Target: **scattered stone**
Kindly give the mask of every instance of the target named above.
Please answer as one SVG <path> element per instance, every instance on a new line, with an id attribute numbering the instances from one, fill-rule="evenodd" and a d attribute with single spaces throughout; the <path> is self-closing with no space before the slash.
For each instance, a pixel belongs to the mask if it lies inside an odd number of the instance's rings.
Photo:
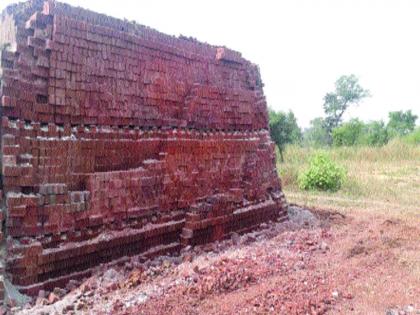
<path id="1" fill-rule="evenodd" d="M 46 298 L 47 294 L 46 294 L 45 290 L 40 290 L 38 293 L 38 297 L 41 298 Z"/>
<path id="2" fill-rule="evenodd" d="M 231 234 L 231 238 L 233 245 L 238 245 L 240 241 L 240 237 L 238 233 L 234 232 Z"/>
<path id="3" fill-rule="evenodd" d="M 38 305 L 46 305 L 48 304 L 48 300 L 46 298 L 42 297 L 38 297 L 36 300 L 35 304 Z"/>
<path id="4" fill-rule="evenodd" d="M 319 245 L 320 250 L 323 252 L 325 252 L 329 250 L 330 248 L 328 244 L 326 242 L 322 241 Z"/>
<path id="5" fill-rule="evenodd" d="M 79 282 L 75 280 L 71 280 L 67 283 L 66 287 L 67 291 L 73 291 L 74 289 L 78 287 L 79 283 Z"/>
<path id="6" fill-rule="evenodd" d="M 415 310 L 414 306 L 410 305 L 407 305 L 404 310 L 408 313 L 413 313 Z"/>
<path id="7" fill-rule="evenodd" d="M 190 254 L 186 254 L 185 256 L 184 254 L 183 261 L 186 262 L 192 262 L 193 260 L 193 256 Z"/>
<path id="8" fill-rule="evenodd" d="M 172 265 L 172 263 L 168 260 L 167 259 L 163 261 L 162 266 L 165 268 L 170 268 Z"/>
<path id="9" fill-rule="evenodd" d="M 305 263 L 303 261 L 299 261 L 294 265 L 294 269 L 297 270 L 301 270 L 305 269 Z"/>
<path id="10" fill-rule="evenodd" d="M 80 301 L 76 306 L 76 310 L 81 310 L 85 308 L 86 306 L 85 302 L 84 301 Z"/>
<path id="11" fill-rule="evenodd" d="M 59 297 L 61 298 L 67 294 L 67 291 L 64 289 L 56 287 L 55 289 L 54 287 L 53 293 Z"/>
<path id="12" fill-rule="evenodd" d="M 388 309 L 387 311 L 386 309 L 385 315 L 400 315 L 398 310 L 396 309 Z"/>
<path id="13" fill-rule="evenodd" d="M 63 310 L 67 312 L 73 311 L 74 309 L 74 305 L 70 304 L 66 306 L 65 306 Z"/>
<path id="14" fill-rule="evenodd" d="M 268 224 L 264 222 L 265 223 L 260 224 L 260 228 L 262 229 L 266 229 L 268 226 Z"/>
<path id="15" fill-rule="evenodd" d="M 116 279 L 117 275 L 118 277 L 118 272 L 113 268 L 108 269 L 104 274 L 103 277 L 105 280 L 109 280 Z"/>
<path id="16" fill-rule="evenodd" d="M 10 308 L 16 307 L 17 305 L 17 301 L 14 299 L 9 297 L 7 301 L 7 306 Z"/>
<path id="17" fill-rule="evenodd" d="M 297 206 L 289 206 L 288 209 L 288 216 L 290 221 L 298 225 L 298 226 L 317 227 L 320 225 L 320 222 L 311 211 L 308 210 Z"/>
<path id="18" fill-rule="evenodd" d="M 53 304 L 60 300 L 59 296 L 54 293 L 50 293 L 48 299 L 49 304 Z"/>

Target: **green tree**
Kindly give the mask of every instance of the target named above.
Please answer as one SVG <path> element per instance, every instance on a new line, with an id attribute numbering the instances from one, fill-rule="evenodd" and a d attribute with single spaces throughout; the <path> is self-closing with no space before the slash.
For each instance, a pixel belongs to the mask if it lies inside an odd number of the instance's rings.
<path id="1" fill-rule="evenodd" d="M 328 136 L 327 132 L 325 128 L 325 123 L 323 118 L 322 117 L 318 117 L 310 121 L 310 127 L 306 129 L 305 130 L 303 134 L 303 141 L 305 145 L 309 146 L 320 147 L 327 146 L 328 144 Z"/>
<path id="2" fill-rule="evenodd" d="M 278 147 L 279 149 L 281 160 L 283 163 L 284 159 L 284 155 L 283 155 L 286 144 L 291 143 L 296 143 L 300 142 L 302 138 L 302 134 L 300 129 L 297 123 L 295 115 L 290 110 L 288 113 L 282 112 L 276 112 L 270 109 L 269 112 L 269 118 L 270 134 L 272 139 Z"/>
<path id="3" fill-rule="evenodd" d="M 358 143 L 360 144 L 372 146 L 382 146 L 388 143 L 389 139 L 388 132 L 385 123 L 381 120 L 379 121 L 372 121 L 364 125 L 363 131 L 359 139 Z"/>
<path id="4" fill-rule="evenodd" d="M 403 136 L 408 134 L 414 130 L 416 125 L 416 121 L 418 117 L 411 112 L 411 109 L 406 111 L 394 111 L 389 113 L 389 121 L 387 125 L 388 132 L 391 137 L 399 136 Z"/>
<path id="5" fill-rule="evenodd" d="M 364 98 L 370 95 L 369 91 L 362 88 L 359 83 L 358 78 L 354 74 L 349 75 L 342 75 L 335 83 L 335 91 L 326 94 L 324 98 L 324 104 L 323 106 L 326 117 L 324 121 L 326 131 L 329 138 L 329 143 L 332 143 L 332 133 L 333 129 L 338 127 L 341 124 L 344 113 L 351 105 L 360 103 L 359 102 Z"/>
<path id="6" fill-rule="evenodd" d="M 333 145 L 338 146 L 352 146 L 358 143 L 364 128 L 364 123 L 357 119 L 353 119 L 348 122 L 344 123 L 340 126 L 334 129 L 333 130 L 332 135 L 333 141 Z"/>
<path id="7" fill-rule="evenodd" d="M 302 132 L 299 126 L 298 126 L 296 117 L 292 111 L 289 111 L 287 114 L 287 121 L 289 125 L 289 127 L 291 131 L 291 139 L 290 143 L 301 143 L 303 138 Z"/>

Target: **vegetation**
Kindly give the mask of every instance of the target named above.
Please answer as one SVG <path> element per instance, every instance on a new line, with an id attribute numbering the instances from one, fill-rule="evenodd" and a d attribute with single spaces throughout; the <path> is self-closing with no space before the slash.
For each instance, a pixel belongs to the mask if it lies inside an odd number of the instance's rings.
<path id="1" fill-rule="evenodd" d="M 358 82 L 358 78 L 354 74 L 346 76 L 346 75 L 340 77 L 335 84 L 335 91 L 326 94 L 324 98 L 324 104 L 323 106 L 326 117 L 324 121 L 325 129 L 327 133 L 329 143 L 332 144 L 333 130 L 336 128 L 342 123 L 343 115 L 350 106 L 359 103 L 364 98 L 370 95 L 368 90 L 363 89 Z"/>
<path id="2" fill-rule="evenodd" d="M 303 172 L 299 177 L 298 181 L 300 189 L 309 190 L 315 190 L 313 189 L 328 191 L 337 191 L 341 186 L 345 176 L 345 172 L 343 168 L 334 163 L 328 155 L 324 152 L 317 152 L 310 160 L 308 169 Z"/>
<path id="3" fill-rule="evenodd" d="M 276 112 L 270 109 L 269 114 L 269 118 L 270 134 L 272 139 L 278 147 L 280 155 L 281 161 L 284 161 L 283 154 L 286 144 L 293 143 L 298 143 L 301 141 L 302 137 L 301 131 L 297 124 L 296 118 L 292 111 L 287 112 L 289 113 L 281 112 Z"/>
<path id="4" fill-rule="evenodd" d="M 418 214 L 418 197 L 420 193 L 420 146 L 410 144 L 400 138 L 395 138 L 385 145 L 380 147 L 363 146 L 343 147 L 332 147 L 322 150 L 315 148 L 296 145 L 287 145 L 284 154 L 284 163 L 278 163 L 277 168 L 283 184 L 283 188 L 289 201 L 304 205 L 340 209 L 371 209 L 377 211 L 389 211 L 396 215 L 400 213 L 411 214 Z M 326 152 L 334 163 L 346 166 L 347 174 L 342 183 L 341 189 L 337 191 L 303 190 L 299 187 L 299 175 L 304 173 L 309 168 L 312 156 L 319 152 Z"/>
<path id="5" fill-rule="evenodd" d="M 372 121 L 363 125 L 363 129 L 356 143 L 360 145 L 377 146 L 382 146 L 388 143 L 389 139 L 388 131 L 384 122 L 382 120 L 378 121 Z"/>
<path id="6" fill-rule="evenodd" d="M 389 112 L 390 119 L 387 125 L 382 120 L 372 121 L 366 123 L 358 119 L 353 119 L 347 122 L 342 123 L 332 131 L 332 145 L 336 147 L 343 146 L 383 146 L 393 139 L 400 138 L 407 143 L 416 144 L 420 144 L 420 126 L 415 130 L 415 123 L 418 117 L 409 111 Z M 281 154 L 283 153 L 286 144 L 299 144 L 306 147 L 321 148 L 326 148 L 330 146 L 328 132 L 325 127 L 325 119 L 320 117 L 313 119 L 310 123 L 310 127 L 303 132 L 299 128 L 296 123 L 296 119 L 292 112 L 286 114 L 281 112 L 277 113 L 271 110 L 270 115 L 270 121 L 271 135 L 276 144 L 281 148 Z M 289 129 L 290 134 L 287 133 Z"/>
<path id="7" fill-rule="evenodd" d="M 326 94 L 324 98 L 324 106 L 325 117 L 317 117 L 310 122 L 310 127 L 302 132 L 297 124 L 295 115 L 290 111 L 287 113 L 270 110 L 269 114 L 270 118 L 270 132 L 273 140 L 279 148 L 280 156 L 282 161 L 284 160 L 283 155 L 286 144 L 300 144 L 309 147 L 313 147 L 317 148 L 333 146 L 353 146 L 357 145 L 380 146 L 386 145 L 390 140 L 399 137 L 403 138 L 408 143 L 419 143 L 419 133 L 418 129 L 415 131 L 417 116 L 413 114 L 411 110 L 389 112 L 389 122 L 386 125 L 383 120 L 364 122 L 358 119 L 353 119 L 347 122 L 343 122 L 343 116 L 346 110 L 352 105 L 356 104 L 366 97 L 370 95 L 369 91 L 361 87 L 355 74 L 354 75 L 342 76 L 335 82 L 335 91 Z"/>
<path id="8" fill-rule="evenodd" d="M 351 146 L 357 144 L 361 137 L 364 126 L 363 122 L 357 119 L 354 119 L 344 124 L 334 129 L 333 129 L 332 133 L 333 145 L 338 146 Z"/>
<path id="9" fill-rule="evenodd" d="M 310 122 L 310 128 L 306 129 L 303 133 L 303 142 L 304 146 L 310 146 L 320 148 L 318 147 L 323 147 L 328 145 L 328 135 L 326 130 L 325 127 L 324 119 L 321 117 L 317 117 Z"/>
<path id="10" fill-rule="evenodd" d="M 412 132 L 415 128 L 416 124 L 417 116 L 412 114 L 411 110 L 406 111 L 397 111 L 389 113 L 389 121 L 387 126 L 388 132 L 391 136 L 404 136 Z"/>
<path id="11" fill-rule="evenodd" d="M 287 113 L 270 110 L 270 133 L 279 150 L 279 162 L 285 162 L 283 166 L 279 166 L 281 177 L 286 188 L 294 191 L 307 190 L 336 192 L 341 188 L 340 194 L 348 194 L 354 197 L 368 196 L 369 192 L 376 189 L 381 192 L 381 197 L 387 198 L 394 193 L 390 187 L 380 183 L 371 183 L 377 171 L 375 165 L 385 173 L 404 165 L 418 175 L 420 156 L 420 127 L 416 128 L 417 116 L 413 114 L 411 110 L 390 112 L 387 124 L 381 120 L 365 122 L 355 118 L 343 123 L 343 115 L 347 109 L 369 95 L 369 91 L 359 85 L 357 77 L 350 75 L 340 77 L 335 84 L 335 92 L 327 93 L 324 99 L 324 107 L 325 117 L 318 117 L 312 120 L 309 128 L 302 133 L 297 124 L 295 116 L 291 111 Z M 369 180 L 365 181 L 360 171 L 366 171 L 370 174 Z M 338 165 L 345 165 L 349 172 L 349 176 L 345 176 L 345 171 Z M 379 167 L 386 165 L 388 169 Z M 404 164 L 408 158 L 409 164 Z"/>
<path id="12" fill-rule="evenodd" d="M 418 128 L 409 134 L 403 137 L 402 138 L 403 141 L 409 144 L 416 145 L 420 145 L 420 127 L 418 127 Z"/>
<path id="13" fill-rule="evenodd" d="M 406 111 L 389 112 L 389 121 L 387 125 L 382 121 L 374 121 L 367 123 L 365 123 L 357 119 L 353 119 L 334 129 L 332 136 L 334 146 L 349 146 L 360 145 L 381 146 L 387 144 L 389 140 L 399 137 L 405 139 L 407 143 L 411 143 L 415 144 L 418 137 L 414 131 L 417 116 L 412 114 L 410 110 Z"/>

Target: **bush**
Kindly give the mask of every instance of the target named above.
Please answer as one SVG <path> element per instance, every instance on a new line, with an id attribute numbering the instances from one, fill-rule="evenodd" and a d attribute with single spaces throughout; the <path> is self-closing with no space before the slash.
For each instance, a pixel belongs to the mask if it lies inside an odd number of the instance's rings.
<path id="1" fill-rule="evenodd" d="M 364 126 L 363 122 L 362 122 L 357 119 L 352 119 L 352 120 L 334 129 L 332 133 L 333 143 L 334 146 L 351 146 L 356 145 L 361 135 Z"/>
<path id="2" fill-rule="evenodd" d="M 309 167 L 304 173 L 299 176 L 298 183 L 300 188 L 304 190 L 312 190 L 337 191 L 341 186 L 344 180 L 345 174 L 345 170 L 341 167 L 334 163 L 329 156 L 325 153 L 316 153 L 311 159 L 310 162 Z"/>
<path id="3" fill-rule="evenodd" d="M 359 138 L 358 143 L 362 145 L 375 146 L 382 146 L 388 143 L 389 139 L 388 132 L 386 127 L 383 121 L 370 121 L 372 122 L 366 123 L 361 134 Z"/>
<path id="4" fill-rule="evenodd" d="M 420 127 L 419 127 L 412 132 L 403 137 L 402 140 L 406 143 L 415 145 L 420 144 Z"/>

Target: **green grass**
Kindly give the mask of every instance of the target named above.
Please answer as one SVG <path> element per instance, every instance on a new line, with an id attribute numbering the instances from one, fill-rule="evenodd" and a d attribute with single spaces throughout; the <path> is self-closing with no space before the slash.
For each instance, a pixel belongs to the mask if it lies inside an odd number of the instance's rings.
<path id="1" fill-rule="evenodd" d="M 347 210 L 358 209 L 398 215 L 402 214 L 420 216 L 420 145 L 410 144 L 401 140 L 394 140 L 382 147 L 362 147 L 364 146 L 331 148 L 325 150 L 335 162 L 347 169 L 347 176 L 341 189 L 337 192 L 303 191 L 299 189 L 297 181 L 298 175 L 306 169 L 311 155 L 320 149 L 304 148 L 297 146 L 288 146 L 285 151 L 285 163 L 280 163 L 278 158 L 277 168 L 283 184 L 283 188 L 289 201 L 310 206 L 318 206 Z"/>

